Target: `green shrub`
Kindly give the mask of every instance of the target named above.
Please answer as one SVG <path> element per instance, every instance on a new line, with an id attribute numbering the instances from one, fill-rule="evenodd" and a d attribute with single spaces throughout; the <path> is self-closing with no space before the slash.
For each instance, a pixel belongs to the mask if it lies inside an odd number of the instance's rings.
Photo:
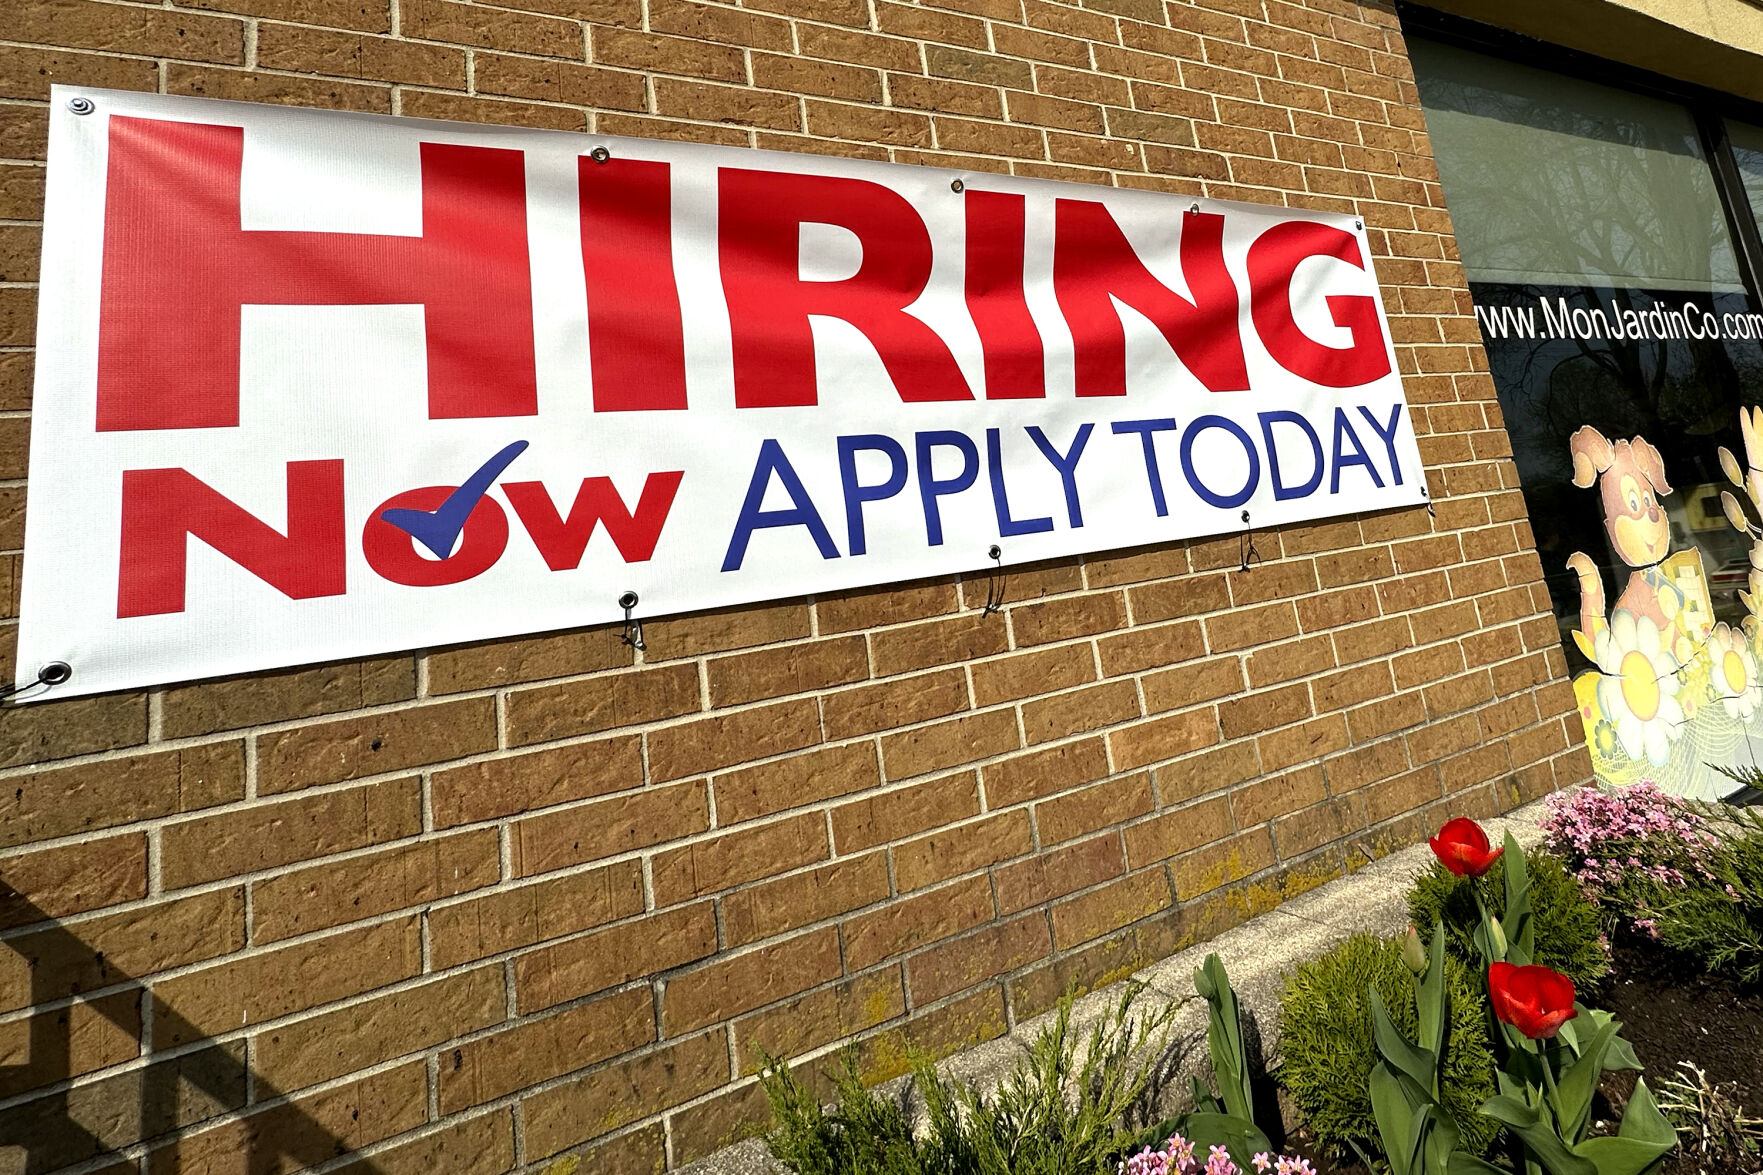
<path id="1" fill-rule="evenodd" d="M 1041 1032 L 1009 1078 L 989 1097 L 941 1078 L 928 1058 L 914 1057 L 914 1087 L 924 1101 L 929 1127 L 920 1138 L 913 1135 L 908 1099 L 892 1100 L 864 1087 L 855 1049 L 846 1049 L 840 1067 L 829 1072 L 839 1100 L 829 1113 L 812 1090 L 801 1084 L 783 1062 L 768 1057 L 761 1078 L 773 1108 L 775 1127 L 768 1140 L 773 1156 L 798 1175 L 1113 1175 L 1165 1047 L 1173 1005 L 1146 1012 L 1134 1006 L 1145 987 L 1134 983 L 1080 1043 L 1070 1024 L 1071 1000 L 1062 1001 L 1052 1024 Z"/>
<path id="2" fill-rule="evenodd" d="M 1412 974 L 1402 961 L 1400 941 L 1359 934 L 1298 969 L 1289 977 L 1282 999 L 1283 1018 L 1281 1079 L 1319 1140 L 1337 1153 L 1378 1153 L 1381 1149 L 1369 1091 L 1369 1077 L 1377 1060 L 1369 988 L 1375 985 L 1395 1025 L 1411 1040 L 1419 1035 Z M 1486 1037 L 1487 1006 L 1464 966 L 1447 954 L 1446 977 L 1451 1020 L 1445 1051 L 1443 1105 L 1460 1132 L 1463 1150 L 1485 1155 L 1498 1131 L 1498 1124 L 1478 1112 L 1479 1105 L 1494 1094 L 1494 1061 Z"/>
<path id="3" fill-rule="evenodd" d="M 1690 875 L 1682 888 L 1654 885 L 1650 930 L 1670 949 L 1688 956 L 1705 969 L 1726 974 L 1746 989 L 1763 986 L 1763 818 L 1751 811 L 1728 816 L 1727 834 L 1707 857 L 1708 878 Z M 1638 925 L 1650 929 L 1645 920 Z"/>
<path id="4" fill-rule="evenodd" d="M 1535 850 L 1526 853 L 1534 920 L 1535 962 L 1567 975 L 1582 992 L 1596 987 L 1611 968 L 1597 905 L 1585 896 L 1579 884 L 1567 871 L 1559 857 Z M 1478 891 L 1491 913 L 1500 918 L 1505 912 L 1504 870 L 1497 866 L 1479 879 L 1456 876 L 1436 861 L 1429 872 L 1420 875 L 1408 897 L 1411 924 L 1424 929 L 1443 919 L 1447 932 L 1447 950 L 1463 965 L 1479 969 L 1483 963 L 1473 944 L 1473 934 L 1480 920 L 1474 894 Z"/>

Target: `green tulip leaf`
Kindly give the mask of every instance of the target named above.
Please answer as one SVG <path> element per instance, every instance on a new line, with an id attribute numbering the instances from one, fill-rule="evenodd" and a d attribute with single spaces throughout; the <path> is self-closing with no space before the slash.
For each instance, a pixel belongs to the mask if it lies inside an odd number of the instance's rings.
<path id="1" fill-rule="evenodd" d="M 1406 1039 L 1393 1023 L 1380 994 L 1374 986 L 1369 986 L 1374 1030 L 1374 1038 L 1380 1053 L 1394 1068 L 1411 1079 L 1423 1090 L 1429 1090 L 1435 1081 L 1437 1065 L 1436 1056 L 1417 1047 Z"/>
<path id="2" fill-rule="evenodd" d="M 1606 1020 L 1585 1045 L 1577 1060 L 1562 1074 L 1555 1091 L 1553 1111 L 1565 1137 L 1576 1142 L 1583 1138 L 1589 1122 L 1591 1103 L 1604 1068 L 1603 1059 L 1619 1027 L 1614 1020 Z"/>

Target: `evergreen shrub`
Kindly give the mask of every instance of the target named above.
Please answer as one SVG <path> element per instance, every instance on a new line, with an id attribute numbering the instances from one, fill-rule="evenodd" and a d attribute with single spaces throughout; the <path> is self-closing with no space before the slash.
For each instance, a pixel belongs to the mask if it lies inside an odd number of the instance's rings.
<path id="1" fill-rule="evenodd" d="M 1290 974 L 1282 997 L 1281 1080 L 1302 1112 L 1306 1124 L 1322 1144 L 1338 1156 L 1381 1153 L 1369 1088 L 1370 1073 L 1377 1061 L 1369 988 L 1375 986 L 1396 1026 L 1411 1040 L 1419 1036 L 1413 977 L 1401 958 L 1401 941 L 1358 934 Z M 1446 977 L 1450 1017 L 1445 1053 L 1444 1107 L 1460 1132 L 1464 1151 L 1485 1155 L 1500 1127 L 1477 1110 L 1495 1091 L 1495 1065 L 1486 1034 L 1488 1007 L 1465 967 L 1447 953 Z"/>

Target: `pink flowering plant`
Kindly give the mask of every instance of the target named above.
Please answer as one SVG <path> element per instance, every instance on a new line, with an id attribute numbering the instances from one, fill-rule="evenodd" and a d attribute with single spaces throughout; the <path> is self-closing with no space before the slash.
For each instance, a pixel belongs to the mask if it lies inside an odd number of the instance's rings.
<path id="1" fill-rule="evenodd" d="M 1238 1165 L 1225 1147 L 1214 1144 L 1202 1159 L 1195 1144 L 1178 1133 L 1168 1138 L 1161 1148 L 1150 1147 L 1124 1160 L 1120 1166 L 1120 1175 L 1251 1175 Z M 1253 1175 L 1316 1175 L 1310 1160 L 1260 1151 L 1253 1155 L 1251 1162 Z"/>
<path id="2" fill-rule="evenodd" d="M 1585 787 L 1549 796 L 1543 827 L 1546 848 L 1562 857 L 1588 897 L 1601 905 L 1618 925 L 1657 937 L 1657 908 L 1673 893 L 1698 884 L 1715 884 L 1713 860 L 1719 842 L 1707 819 L 1684 799 L 1664 792 L 1650 781 L 1617 788 Z"/>

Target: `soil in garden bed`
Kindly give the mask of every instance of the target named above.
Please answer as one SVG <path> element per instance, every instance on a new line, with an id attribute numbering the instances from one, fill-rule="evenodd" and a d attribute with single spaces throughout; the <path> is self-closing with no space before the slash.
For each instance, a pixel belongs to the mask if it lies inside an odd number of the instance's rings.
<path id="1" fill-rule="evenodd" d="M 1633 1045 L 1656 1096 L 1666 1080 L 1682 1075 L 1677 1062 L 1689 1060 L 1704 1070 L 1711 1084 L 1735 1083 L 1739 1100 L 1751 1116 L 1763 1118 L 1763 993 L 1741 993 L 1721 978 L 1695 973 L 1673 955 L 1645 939 L 1625 938 L 1615 943 L 1613 975 L 1599 992 L 1588 993 L 1591 1003 L 1610 1009 L 1624 1023 L 1623 1034 Z M 1763 1163 L 1733 1165 L 1733 1161 L 1680 1151 L 1669 1157 L 1660 1175 L 1746 1175 Z M 1317 1152 L 1314 1140 L 1300 1127 L 1287 1140 L 1286 1152 L 1311 1158 L 1319 1175 L 1370 1175 L 1362 1164 L 1333 1165 Z M 1607 1074 L 1594 1113 L 1612 1122 L 1634 1088 L 1634 1073 Z"/>
<path id="2" fill-rule="evenodd" d="M 1624 1023 L 1623 1032 L 1644 1065 L 1649 1087 L 1658 1095 L 1667 1080 L 1684 1076 L 1677 1063 L 1688 1060 L 1705 1071 L 1710 1084 L 1735 1083 L 1738 1100 L 1752 1117 L 1763 1117 L 1763 993 L 1741 993 L 1721 978 L 1692 972 L 1681 960 L 1644 938 L 1622 938 L 1616 942 L 1613 975 L 1596 997 Z M 1662 1175 L 1722 1175 L 1753 1171 L 1763 1163 L 1753 1162 L 1739 1166 L 1681 1151 L 1668 1158 Z M 1633 1073 L 1607 1074 L 1601 1090 L 1614 1106 L 1624 1105 L 1635 1084 Z"/>

